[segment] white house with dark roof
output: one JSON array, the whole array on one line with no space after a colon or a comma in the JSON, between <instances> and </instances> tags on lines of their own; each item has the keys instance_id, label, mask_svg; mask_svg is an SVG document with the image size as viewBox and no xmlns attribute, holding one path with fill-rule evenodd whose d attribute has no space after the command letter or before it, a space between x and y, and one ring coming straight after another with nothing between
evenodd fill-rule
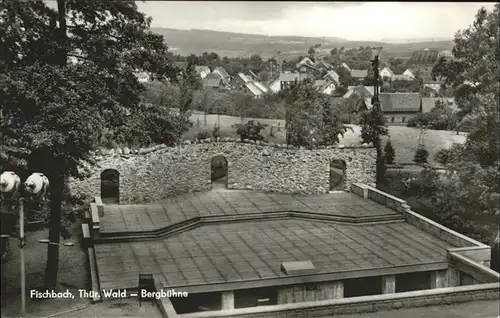
<instances>
[{"instance_id":1,"label":"white house with dark roof","mask_svg":"<svg viewBox=\"0 0 500 318\"><path fill-rule=\"evenodd\" d=\"M313 86L315 89L323 94L330 95L335 91L336 86L334 82L330 80L316 80Z\"/></svg>"},{"instance_id":2,"label":"white house with dark roof","mask_svg":"<svg viewBox=\"0 0 500 318\"><path fill-rule=\"evenodd\" d=\"M424 76L423 79L423 84L424 88L427 87L433 89L438 93L441 88L442 83L439 81L432 79L432 77L430 76Z\"/></svg>"},{"instance_id":3,"label":"white house with dark roof","mask_svg":"<svg viewBox=\"0 0 500 318\"><path fill-rule=\"evenodd\" d=\"M195 70L196 72L201 78L202 79L206 78L211 72L209 67L207 66L195 66Z\"/></svg>"},{"instance_id":4,"label":"white house with dark roof","mask_svg":"<svg viewBox=\"0 0 500 318\"><path fill-rule=\"evenodd\" d=\"M404 75L410 80L416 79L415 78L415 76L412 70L410 69L406 69L403 73L402 75Z\"/></svg>"},{"instance_id":5,"label":"white house with dark roof","mask_svg":"<svg viewBox=\"0 0 500 318\"><path fill-rule=\"evenodd\" d=\"M308 57L304 57L301 61L296 64L296 68L299 68L304 65L314 66L316 64Z\"/></svg>"},{"instance_id":6,"label":"white house with dark roof","mask_svg":"<svg viewBox=\"0 0 500 318\"><path fill-rule=\"evenodd\" d=\"M288 87L294 83L295 82L301 81L307 78L308 78L307 74L293 73L282 73L269 83L269 87L272 92L276 93Z\"/></svg>"},{"instance_id":7,"label":"white house with dark roof","mask_svg":"<svg viewBox=\"0 0 500 318\"><path fill-rule=\"evenodd\" d=\"M220 67L216 67L212 72L212 73L218 74L221 78L224 82L226 86L227 85L229 84L231 80L231 76L229 74L223 67L219 66Z\"/></svg>"},{"instance_id":8,"label":"white house with dark roof","mask_svg":"<svg viewBox=\"0 0 500 318\"><path fill-rule=\"evenodd\" d=\"M329 70L326 75L322 78L326 80L327 79L331 80L338 84L339 83L339 79L340 77L338 73L337 73L333 70Z\"/></svg>"},{"instance_id":9,"label":"white house with dark roof","mask_svg":"<svg viewBox=\"0 0 500 318\"><path fill-rule=\"evenodd\" d=\"M386 78L390 79L395 75L393 71L388 67L384 67L383 69L379 71L379 76L382 78Z\"/></svg>"}]
</instances>

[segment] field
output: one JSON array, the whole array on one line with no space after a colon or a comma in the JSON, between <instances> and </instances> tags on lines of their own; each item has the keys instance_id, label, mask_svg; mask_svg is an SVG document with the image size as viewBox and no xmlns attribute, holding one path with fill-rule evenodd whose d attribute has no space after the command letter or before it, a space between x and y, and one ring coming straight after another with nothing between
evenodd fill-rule
<instances>
[{"instance_id":1,"label":"field","mask_svg":"<svg viewBox=\"0 0 500 318\"><path fill-rule=\"evenodd\" d=\"M413 157L417 147L417 143L420 132L418 129L401 126L389 126L389 132L391 141L395 149L396 156L395 161L400 164L409 164L413 163ZM207 131L211 133L215 125L220 122L220 130L222 136L226 137L239 138L236 134L236 129L231 126L237 123L241 123L241 118L221 115L219 119L217 115L207 115L207 127L204 126L204 114L197 112L192 115L192 120L195 124L195 127L184 135L184 139L192 139L198 131ZM441 148L448 148L454 143L463 143L466 137L463 135L458 135L454 132L446 131L429 130L425 133L424 142L429 152L429 162L432 163L435 155ZM278 143L285 143L285 124L284 120L270 119L253 119L268 125L263 135L271 142ZM340 144L354 144L360 142L360 127L355 125L349 125L350 129L340 141ZM278 124L279 121L282 130L279 132L274 128L274 137L270 137L270 126ZM200 122L200 127L196 127L197 122ZM246 121L251 120L249 117Z\"/></svg>"}]
</instances>

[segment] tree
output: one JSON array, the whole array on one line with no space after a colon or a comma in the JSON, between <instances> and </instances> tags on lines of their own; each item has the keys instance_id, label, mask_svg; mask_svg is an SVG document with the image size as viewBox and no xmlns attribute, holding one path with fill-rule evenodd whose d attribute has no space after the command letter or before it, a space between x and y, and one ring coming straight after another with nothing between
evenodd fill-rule
<instances>
[{"instance_id":1,"label":"tree","mask_svg":"<svg viewBox=\"0 0 500 318\"><path fill-rule=\"evenodd\" d=\"M348 128L340 121L340 111L338 107L332 103L329 97L316 91L311 84L296 84L293 88L289 95L285 106L287 115L286 121L287 143L296 146L302 146L308 148L312 148L318 145L333 145L339 142L339 135L343 136Z\"/></svg>"},{"instance_id":2,"label":"tree","mask_svg":"<svg viewBox=\"0 0 500 318\"><path fill-rule=\"evenodd\" d=\"M191 58L186 69L183 73L180 85L180 99L179 110L182 115L184 115L192 108L193 98L193 94L195 90L200 90L202 87L201 80L196 72L194 63L197 59Z\"/></svg>"},{"instance_id":3,"label":"tree","mask_svg":"<svg viewBox=\"0 0 500 318\"><path fill-rule=\"evenodd\" d=\"M428 160L429 153L426 149L425 145L424 144L420 144L417 148L414 157L414 162L418 164L422 164L427 163L427 158Z\"/></svg>"},{"instance_id":4,"label":"tree","mask_svg":"<svg viewBox=\"0 0 500 318\"><path fill-rule=\"evenodd\" d=\"M3 117L0 136L2 144L1 151L2 167L23 173L27 171L40 171L50 178L50 221L49 240L56 243L60 242L61 224L61 206L68 177L81 177L80 162L90 160L90 152L94 147L104 127L119 128L128 126L130 118L145 110L138 107L144 86L138 82L133 72L140 69L149 72L157 79L171 78L175 82L175 71L170 62L168 52L162 37L149 31L151 20L138 11L134 1L106 2L89 2L57 0L57 10L49 7L42 1L4 1L0 3L0 43L1 79L0 102ZM52 290L56 287L58 268L58 244L50 244L48 248L47 265L44 284L46 289ZM74 59L75 63L69 63L68 58Z\"/></svg>"},{"instance_id":5,"label":"tree","mask_svg":"<svg viewBox=\"0 0 500 318\"><path fill-rule=\"evenodd\" d=\"M261 131L267 127L267 125L261 123L253 120L250 120L250 121L244 124L234 124L237 129L237 133L240 137L242 141L246 139L252 140L255 141L261 141L265 139L265 138L266 137L262 136Z\"/></svg>"},{"instance_id":6,"label":"tree","mask_svg":"<svg viewBox=\"0 0 500 318\"><path fill-rule=\"evenodd\" d=\"M395 151L393 147L390 138L386 143L384 150L386 161L387 164L392 164L394 163L395 155Z\"/></svg>"},{"instance_id":7,"label":"tree","mask_svg":"<svg viewBox=\"0 0 500 318\"><path fill-rule=\"evenodd\" d=\"M383 152L381 141L381 136L388 136L388 130L383 112L380 104L379 97L378 85L376 85L374 91L374 96L372 100L373 107L370 109L363 112L360 117L359 124L361 127L361 138L363 143L369 143L373 144L377 152L377 158L376 167L377 171L376 176L376 181L378 185L384 181L385 165L385 158ZM379 58L377 54L372 61L372 66L373 74L375 79L380 79L379 72ZM379 80L375 80L375 84L379 84Z\"/></svg>"}]
</instances>

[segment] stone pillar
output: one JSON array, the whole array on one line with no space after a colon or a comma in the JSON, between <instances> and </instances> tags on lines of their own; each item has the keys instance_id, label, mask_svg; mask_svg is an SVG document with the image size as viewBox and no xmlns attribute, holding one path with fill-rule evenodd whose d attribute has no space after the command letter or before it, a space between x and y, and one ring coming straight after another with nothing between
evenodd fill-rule
<instances>
[{"instance_id":1,"label":"stone pillar","mask_svg":"<svg viewBox=\"0 0 500 318\"><path fill-rule=\"evenodd\" d=\"M447 275L448 270L438 270L440 271L435 271L431 273L431 280L430 284L432 289L440 288L444 288L448 286Z\"/></svg>"},{"instance_id":2,"label":"stone pillar","mask_svg":"<svg viewBox=\"0 0 500 318\"><path fill-rule=\"evenodd\" d=\"M337 281L333 283L333 293L334 299L344 298L344 286L343 281Z\"/></svg>"},{"instance_id":3,"label":"stone pillar","mask_svg":"<svg viewBox=\"0 0 500 318\"><path fill-rule=\"evenodd\" d=\"M389 275L387 276L383 276L382 279L382 294L386 294L395 293L396 288L396 279L395 275Z\"/></svg>"},{"instance_id":4,"label":"stone pillar","mask_svg":"<svg viewBox=\"0 0 500 318\"><path fill-rule=\"evenodd\" d=\"M321 286L322 292L322 300L335 299L344 298L344 286L343 281L335 281L331 282L323 283L319 286Z\"/></svg>"},{"instance_id":5,"label":"stone pillar","mask_svg":"<svg viewBox=\"0 0 500 318\"><path fill-rule=\"evenodd\" d=\"M449 267L447 272L447 276L448 284L446 287L456 287L460 286L460 271L452 267Z\"/></svg>"},{"instance_id":6,"label":"stone pillar","mask_svg":"<svg viewBox=\"0 0 500 318\"><path fill-rule=\"evenodd\" d=\"M234 309L234 291L230 290L232 291L223 291L221 297L221 309L224 310L229 310Z\"/></svg>"}]
</instances>

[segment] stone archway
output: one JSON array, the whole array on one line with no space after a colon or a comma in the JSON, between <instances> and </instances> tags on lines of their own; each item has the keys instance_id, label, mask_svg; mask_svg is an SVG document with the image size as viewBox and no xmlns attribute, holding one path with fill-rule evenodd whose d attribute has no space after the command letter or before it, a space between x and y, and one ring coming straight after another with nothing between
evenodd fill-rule
<instances>
[{"instance_id":1,"label":"stone archway","mask_svg":"<svg viewBox=\"0 0 500 318\"><path fill-rule=\"evenodd\" d=\"M114 169L107 169L101 172L101 185L100 189L101 197L103 203L114 204L119 203L119 180L120 176L118 171Z\"/></svg>"},{"instance_id":2,"label":"stone archway","mask_svg":"<svg viewBox=\"0 0 500 318\"><path fill-rule=\"evenodd\" d=\"M216 156L212 157L211 164L211 173L212 189L216 189L227 188L228 180L228 163L225 157L221 155Z\"/></svg>"},{"instance_id":3,"label":"stone archway","mask_svg":"<svg viewBox=\"0 0 500 318\"><path fill-rule=\"evenodd\" d=\"M345 184L346 164L344 160L338 159L334 159L330 160L330 170L329 168L330 175L329 177L330 183L329 191L334 191L343 190L345 186Z\"/></svg>"}]
</instances>

